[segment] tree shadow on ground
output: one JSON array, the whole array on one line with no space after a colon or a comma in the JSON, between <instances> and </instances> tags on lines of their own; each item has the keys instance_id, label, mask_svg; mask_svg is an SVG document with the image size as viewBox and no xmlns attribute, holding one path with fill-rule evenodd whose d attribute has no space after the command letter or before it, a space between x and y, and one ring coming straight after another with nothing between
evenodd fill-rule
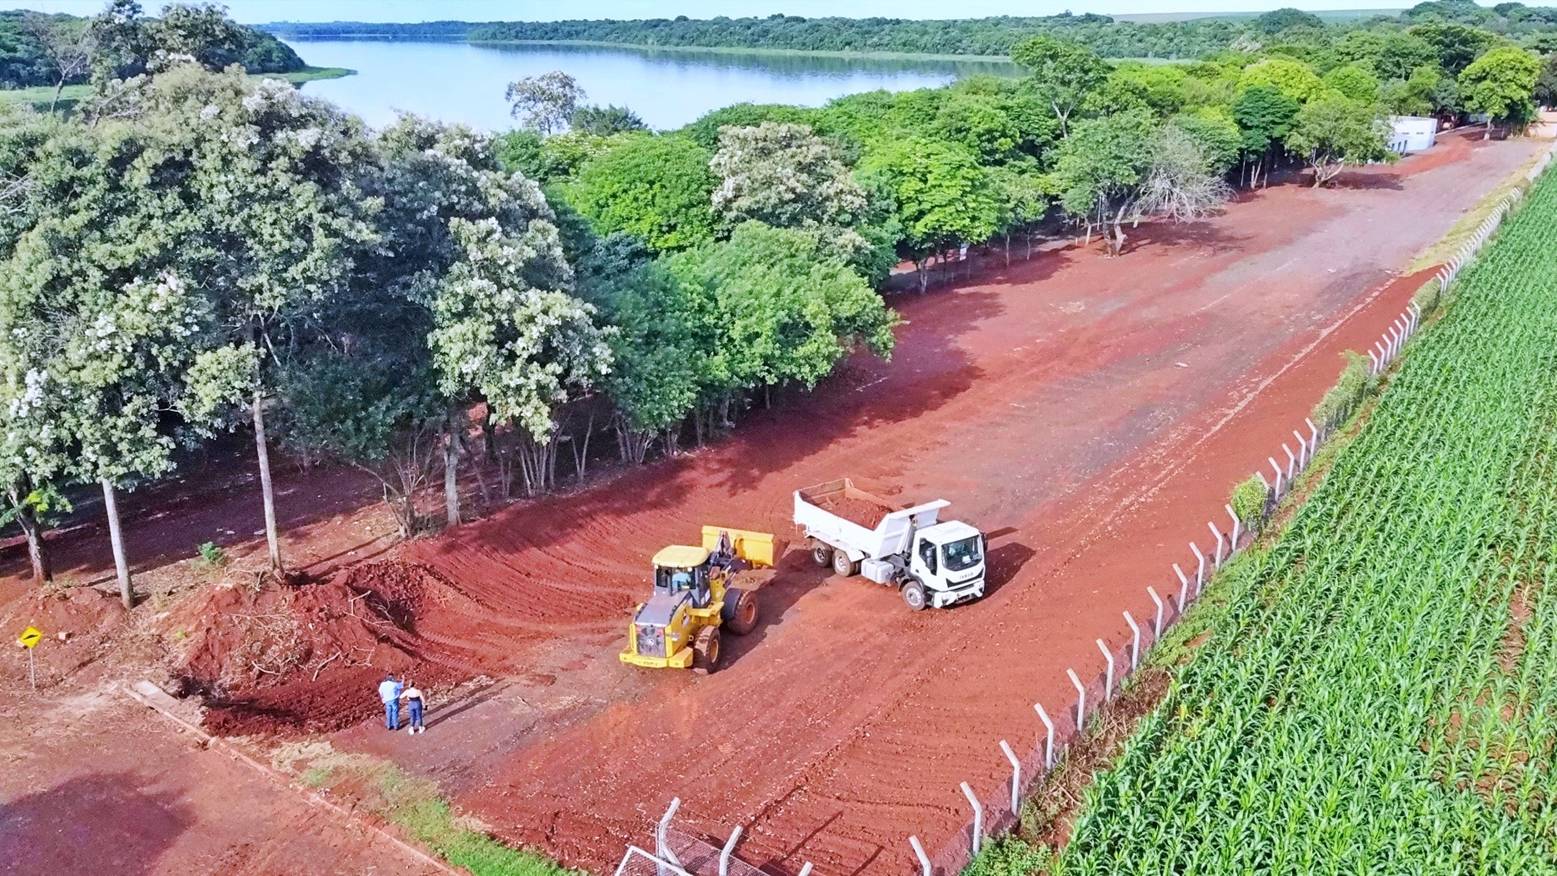
<instances>
[{"instance_id":1,"label":"tree shadow on ground","mask_svg":"<svg viewBox=\"0 0 1557 876\"><path fill-rule=\"evenodd\" d=\"M188 807L172 795L142 788L144 778L133 773L101 773L72 778L51 788L41 789L0 806L0 861L9 861L13 872L147 874L162 872L157 860L194 823Z\"/></svg>"}]
</instances>

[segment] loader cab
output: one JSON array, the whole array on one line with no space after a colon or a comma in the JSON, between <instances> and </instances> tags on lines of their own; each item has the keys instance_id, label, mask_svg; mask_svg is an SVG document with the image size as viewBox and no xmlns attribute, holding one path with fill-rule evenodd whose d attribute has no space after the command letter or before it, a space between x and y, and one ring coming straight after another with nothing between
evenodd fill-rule
<instances>
[{"instance_id":1,"label":"loader cab","mask_svg":"<svg viewBox=\"0 0 1557 876\"><path fill-rule=\"evenodd\" d=\"M929 606L941 607L982 597L985 587L985 538L979 530L961 521L947 521L921 529L916 534L910 562L910 573L924 585Z\"/></svg>"},{"instance_id":2,"label":"loader cab","mask_svg":"<svg viewBox=\"0 0 1557 876\"><path fill-rule=\"evenodd\" d=\"M659 551L653 558L655 593L675 596L685 594L694 607L705 608L713 601L709 578L709 551L701 547L685 546L669 546Z\"/></svg>"}]
</instances>

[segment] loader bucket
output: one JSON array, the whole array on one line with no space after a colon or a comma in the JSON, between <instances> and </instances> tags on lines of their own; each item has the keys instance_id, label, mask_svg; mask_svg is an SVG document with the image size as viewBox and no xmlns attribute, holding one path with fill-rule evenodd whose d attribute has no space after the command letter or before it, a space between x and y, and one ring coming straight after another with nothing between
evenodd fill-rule
<instances>
[{"instance_id":1,"label":"loader bucket","mask_svg":"<svg viewBox=\"0 0 1557 876\"><path fill-rule=\"evenodd\" d=\"M718 526L704 525L701 530L703 547L707 550L712 551L718 548L721 532L729 535L735 555L756 566L772 567L783 549L773 534Z\"/></svg>"}]
</instances>

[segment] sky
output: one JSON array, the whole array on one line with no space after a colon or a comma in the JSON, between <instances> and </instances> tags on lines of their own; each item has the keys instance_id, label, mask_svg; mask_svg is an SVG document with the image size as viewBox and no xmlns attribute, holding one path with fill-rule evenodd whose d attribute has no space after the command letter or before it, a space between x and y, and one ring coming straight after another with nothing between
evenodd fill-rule
<instances>
[{"instance_id":1,"label":"sky","mask_svg":"<svg viewBox=\"0 0 1557 876\"><path fill-rule=\"evenodd\" d=\"M1255 11L1295 5L1307 10L1406 7L1416 0L1168 0L1107 0L1092 3L1075 0L917 0L568 0L562 3L555 0L225 0L231 16L240 22L353 20L357 21L494 20L552 20L562 18L647 18L686 15L695 19L724 15L735 17L781 13L805 16L932 18L1055 14L1063 11L1131 14L1161 12ZM104 0L0 0L0 9L24 8L81 15L94 14L104 7ZM161 8L161 0L140 0L149 14Z\"/></svg>"}]
</instances>

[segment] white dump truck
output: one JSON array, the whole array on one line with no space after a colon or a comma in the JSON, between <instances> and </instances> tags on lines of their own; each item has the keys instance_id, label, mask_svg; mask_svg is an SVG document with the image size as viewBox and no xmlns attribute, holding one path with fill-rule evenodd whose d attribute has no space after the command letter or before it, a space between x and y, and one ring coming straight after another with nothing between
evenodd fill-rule
<instances>
[{"instance_id":1,"label":"white dump truck","mask_svg":"<svg viewBox=\"0 0 1557 876\"><path fill-rule=\"evenodd\" d=\"M986 581L985 537L978 529L960 521L938 521L939 513L951 503L941 499L903 509L856 486L845 477L794 492L794 524L803 528L815 563L846 577L858 573L874 582L899 588L906 604L915 611L928 607L940 608L982 597ZM878 520L872 529L860 521L868 515Z\"/></svg>"}]
</instances>

